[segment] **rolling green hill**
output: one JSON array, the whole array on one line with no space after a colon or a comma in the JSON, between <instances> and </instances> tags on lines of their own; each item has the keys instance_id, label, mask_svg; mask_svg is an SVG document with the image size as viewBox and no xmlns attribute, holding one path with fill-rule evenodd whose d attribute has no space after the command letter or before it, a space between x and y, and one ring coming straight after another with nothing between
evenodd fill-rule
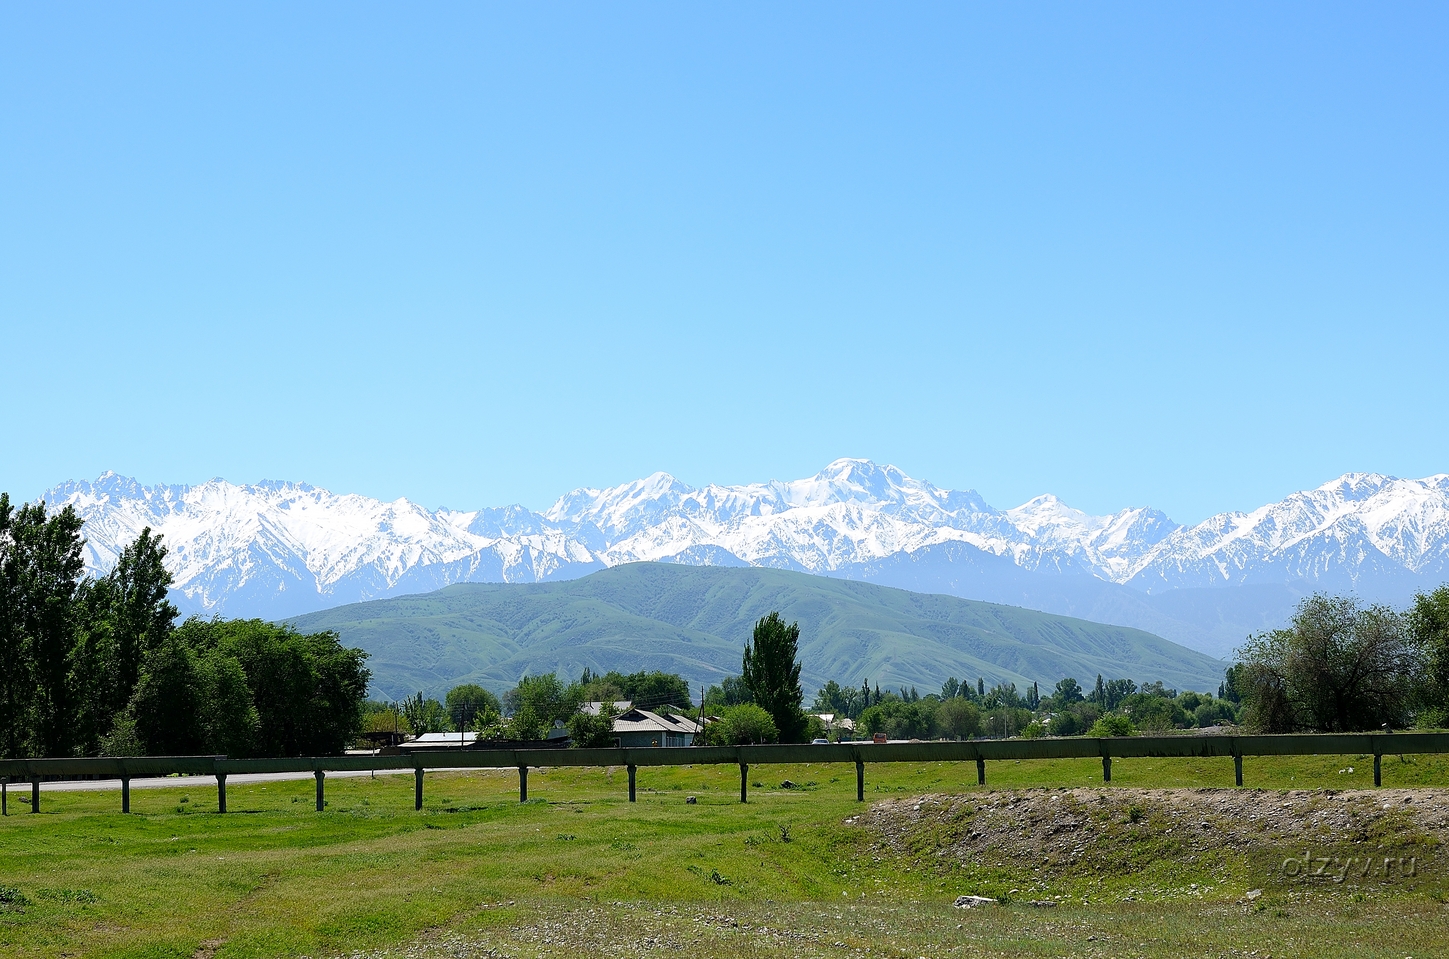
<instances>
[{"instance_id":1,"label":"rolling green hill","mask_svg":"<svg viewBox=\"0 0 1449 959\"><path fill-rule=\"evenodd\" d=\"M1090 688L1097 675L1163 682L1181 689L1216 690L1225 664L1146 632L1005 606L777 570L642 563L610 568L576 580L538 584L459 584L431 593L349 605L291 619L302 631L333 630L371 654L374 695L396 698L420 690L436 696L461 682L476 682L496 690L512 686L520 676L556 670L563 678L577 677L586 666L596 671L658 669L682 674L697 686L739 671L742 648L757 620L774 609L801 626L802 683L808 694L830 678L853 686L866 678L883 689L914 685L923 693L938 690L947 677L1015 682L1020 689L1037 680L1045 691L1066 675Z\"/></svg>"}]
</instances>

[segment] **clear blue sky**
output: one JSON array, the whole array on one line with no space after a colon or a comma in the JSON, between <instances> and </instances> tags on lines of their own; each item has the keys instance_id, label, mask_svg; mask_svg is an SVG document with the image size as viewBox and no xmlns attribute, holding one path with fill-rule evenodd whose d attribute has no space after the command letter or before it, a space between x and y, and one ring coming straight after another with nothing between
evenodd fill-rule
<instances>
[{"instance_id":1,"label":"clear blue sky","mask_svg":"<svg viewBox=\"0 0 1449 959\"><path fill-rule=\"evenodd\" d=\"M868 457L1008 507L1047 490L1092 512L1150 503L1183 521L1262 503L1355 469L1418 476L1449 470L1449 148L1449 9L1442 4L585 4L6 4L0 10L0 488L29 498L55 482L113 469L153 483L284 478L431 506L546 505L569 487L618 483L662 468L693 484L803 477L840 455Z\"/></svg>"}]
</instances>

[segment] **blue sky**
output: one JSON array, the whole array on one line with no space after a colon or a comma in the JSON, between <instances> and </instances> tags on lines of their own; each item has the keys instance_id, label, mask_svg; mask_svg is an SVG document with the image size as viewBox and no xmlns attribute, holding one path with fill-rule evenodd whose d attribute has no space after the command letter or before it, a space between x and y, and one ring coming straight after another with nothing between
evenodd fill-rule
<instances>
[{"instance_id":1,"label":"blue sky","mask_svg":"<svg viewBox=\"0 0 1449 959\"><path fill-rule=\"evenodd\" d=\"M838 456L864 456L1008 507L1046 490L1092 512L1150 503L1182 521L1260 504L1355 469L1416 476L1449 471L1444 358L1449 351L1449 57L1446 7L1430 4L570 5L384 4L11 5L0 7L0 395L5 412L0 487L22 497L111 468L152 483L283 478L433 506L546 505L569 487L614 484L663 468L694 484L807 476Z\"/></svg>"}]
</instances>

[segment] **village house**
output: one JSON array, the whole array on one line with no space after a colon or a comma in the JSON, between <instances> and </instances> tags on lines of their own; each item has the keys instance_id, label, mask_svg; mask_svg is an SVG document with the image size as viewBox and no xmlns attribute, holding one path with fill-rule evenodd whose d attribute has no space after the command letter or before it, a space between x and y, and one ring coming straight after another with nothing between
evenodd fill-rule
<instances>
[{"instance_id":1,"label":"village house","mask_svg":"<svg viewBox=\"0 0 1449 959\"><path fill-rule=\"evenodd\" d=\"M680 747L692 745L700 727L696 722L683 716L662 715L645 709L631 708L617 716L614 722L614 732L618 745L622 747Z\"/></svg>"}]
</instances>

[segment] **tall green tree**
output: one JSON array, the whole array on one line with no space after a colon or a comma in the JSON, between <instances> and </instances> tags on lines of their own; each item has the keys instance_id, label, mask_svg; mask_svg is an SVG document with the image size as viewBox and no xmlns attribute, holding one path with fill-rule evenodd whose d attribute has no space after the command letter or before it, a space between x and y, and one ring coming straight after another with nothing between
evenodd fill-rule
<instances>
[{"instance_id":1,"label":"tall green tree","mask_svg":"<svg viewBox=\"0 0 1449 959\"><path fill-rule=\"evenodd\" d=\"M409 728L415 735L435 734L450 731L446 707L436 699L426 698L420 690L416 695L402 701L402 711Z\"/></svg>"},{"instance_id":2,"label":"tall green tree","mask_svg":"<svg viewBox=\"0 0 1449 959\"><path fill-rule=\"evenodd\" d=\"M1288 627L1256 635L1240 650L1241 663L1235 681L1247 706L1247 723L1272 733L1296 730L1349 731L1406 725L1412 718L1424 654L1404 616L1385 606L1364 607L1355 598L1317 594L1301 601Z\"/></svg>"},{"instance_id":3,"label":"tall green tree","mask_svg":"<svg viewBox=\"0 0 1449 959\"><path fill-rule=\"evenodd\" d=\"M14 538L14 512L8 494L0 493L0 758L17 758L25 756L30 726L30 712L33 702L30 692L34 685L28 639L23 627L21 584L21 560Z\"/></svg>"},{"instance_id":4,"label":"tall green tree","mask_svg":"<svg viewBox=\"0 0 1449 959\"><path fill-rule=\"evenodd\" d=\"M978 707L966 698L957 696L946 700L936 710L936 723L942 733L958 740L974 737L980 732L981 719Z\"/></svg>"},{"instance_id":5,"label":"tall green tree","mask_svg":"<svg viewBox=\"0 0 1449 959\"><path fill-rule=\"evenodd\" d=\"M85 581L77 595L78 627L71 677L77 700L75 720L76 749L89 754L98 751L101 737L111 735L117 716L126 709L139 683L143 662L171 636L178 613L167 597L172 578L164 565L166 550L148 527L122 549L113 569L96 581Z\"/></svg>"},{"instance_id":6,"label":"tall green tree","mask_svg":"<svg viewBox=\"0 0 1449 959\"><path fill-rule=\"evenodd\" d=\"M335 633L301 634L290 627L257 620L208 621L192 618L176 629L194 652L213 649L237 660L256 711L254 754L265 756L327 755L341 752L361 728L363 707L370 673L365 664L367 654L361 650L343 647ZM243 715L233 715L226 721L244 725L250 721Z\"/></svg>"},{"instance_id":7,"label":"tall green tree","mask_svg":"<svg viewBox=\"0 0 1449 959\"><path fill-rule=\"evenodd\" d=\"M82 527L83 521L70 505L48 517L43 503L23 505L13 516L12 545L18 566L19 619L26 636L34 683L33 749L42 756L70 756L75 739L76 691L71 681L79 625L77 596L82 589L84 569Z\"/></svg>"},{"instance_id":8,"label":"tall green tree","mask_svg":"<svg viewBox=\"0 0 1449 959\"><path fill-rule=\"evenodd\" d=\"M137 683L142 663L149 653L160 646L173 629L179 611L167 600L172 577L163 564L168 551L161 543L162 538L146 527L135 541L124 547L112 571L102 578L97 586L109 624L111 689L106 691L109 704L116 709L123 707Z\"/></svg>"},{"instance_id":9,"label":"tall green tree","mask_svg":"<svg viewBox=\"0 0 1449 959\"><path fill-rule=\"evenodd\" d=\"M1059 709L1067 707L1074 703L1083 701L1084 695L1081 686L1075 678L1067 677L1057 682L1054 689L1049 698L1053 708Z\"/></svg>"},{"instance_id":10,"label":"tall green tree","mask_svg":"<svg viewBox=\"0 0 1449 959\"><path fill-rule=\"evenodd\" d=\"M786 625L777 612L772 612L756 623L751 640L744 649L741 676L743 684L750 690L754 702L770 714L778 730L781 742L801 742L804 738L806 723L802 709L803 693L799 680L801 667L798 659L799 623Z\"/></svg>"},{"instance_id":11,"label":"tall green tree","mask_svg":"<svg viewBox=\"0 0 1449 959\"><path fill-rule=\"evenodd\" d=\"M583 700L582 687L577 684L564 685L554 672L537 676L526 676L520 679L516 687L506 692L502 702L510 715L508 733L513 739L543 739L553 727L555 721L566 721L577 712Z\"/></svg>"},{"instance_id":12,"label":"tall green tree","mask_svg":"<svg viewBox=\"0 0 1449 959\"><path fill-rule=\"evenodd\" d=\"M193 755L203 752L204 744L201 717L201 692L196 669L196 655L181 637L171 634L147 654L129 709L130 715L134 717L137 733L148 755Z\"/></svg>"},{"instance_id":13,"label":"tall green tree","mask_svg":"<svg viewBox=\"0 0 1449 959\"><path fill-rule=\"evenodd\" d=\"M488 690L476 684L462 684L449 690L445 698L445 709L454 730L470 730L478 728L481 719L488 725L495 724L501 712L501 705L497 696Z\"/></svg>"},{"instance_id":14,"label":"tall green tree","mask_svg":"<svg viewBox=\"0 0 1449 959\"><path fill-rule=\"evenodd\" d=\"M197 653L195 664L195 674L199 696L198 722L205 752L233 757L255 756L260 720L240 661L218 648Z\"/></svg>"},{"instance_id":15,"label":"tall green tree","mask_svg":"<svg viewBox=\"0 0 1449 959\"><path fill-rule=\"evenodd\" d=\"M1417 595L1408 613L1408 625L1424 660L1424 676L1420 689L1425 723L1436 726L1449 725L1449 586L1441 586L1431 593Z\"/></svg>"}]
</instances>

